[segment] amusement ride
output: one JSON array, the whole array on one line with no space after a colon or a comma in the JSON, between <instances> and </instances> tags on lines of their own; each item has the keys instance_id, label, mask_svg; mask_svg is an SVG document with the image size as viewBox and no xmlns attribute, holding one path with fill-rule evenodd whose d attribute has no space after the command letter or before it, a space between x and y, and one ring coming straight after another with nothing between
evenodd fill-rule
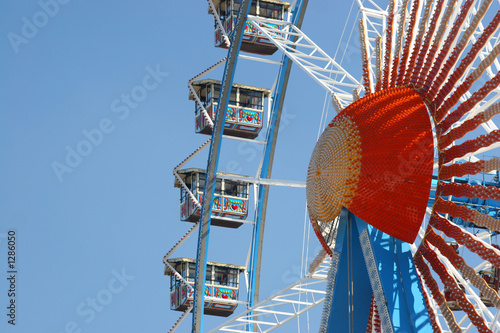
<instances>
[{"instance_id":1,"label":"amusement ride","mask_svg":"<svg viewBox=\"0 0 500 333\"><path fill-rule=\"evenodd\" d=\"M500 144L500 132L495 122L500 111L500 29L500 0L355 0L362 72L358 80L314 42L301 28L309 1L247 0L206 0L207 12L214 17L214 47L227 49L227 56L188 81L188 98L195 103L195 132L209 138L173 169L174 186L180 193L180 219L187 231L164 257L165 273L170 279L170 308L180 314L170 331L215 332L242 332L297 331L291 322L319 308L309 320L317 322L321 332L500 332L500 249L496 235L500 232L500 158L494 157ZM308 264L307 273L287 288L272 295L261 295L261 270L265 229L268 208L271 187L301 188L307 198L307 219L322 248ZM276 146L292 65L308 74L325 92L337 115L329 121L322 115L321 136L304 158L311 160L305 174L308 181L276 180L272 176ZM251 233L246 262L226 263L210 261L209 238L223 228L235 232L242 227ZM262 154L253 175L236 174L219 167L220 156L230 153L220 147L229 140L260 146ZM277 68L273 86L257 86L235 81L235 72L242 60ZM175 252L190 236L198 240L192 257L175 257ZM205 316L220 316L220 326L212 327L203 324ZM208 155L205 165L191 165L201 152ZM213 75L222 68L222 77Z\"/></svg>"}]
</instances>

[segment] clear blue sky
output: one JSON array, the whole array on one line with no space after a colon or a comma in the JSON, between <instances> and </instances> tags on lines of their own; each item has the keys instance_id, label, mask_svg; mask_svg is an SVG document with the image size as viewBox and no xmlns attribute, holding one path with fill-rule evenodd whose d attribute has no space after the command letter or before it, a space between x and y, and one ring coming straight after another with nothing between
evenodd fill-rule
<instances>
[{"instance_id":1,"label":"clear blue sky","mask_svg":"<svg viewBox=\"0 0 500 333\"><path fill-rule=\"evenodd\" d=\"M0 332L166 332L181 313L169 311L169 278L163 275L162 257L191 225L179 221L179 193L173 186L173 168L209 137L194 134L193 102L188 100L187 81L225 56L226 50L213 48L213 22L204 0L162 1L58 1L18 1L11 0L0 3L1 58L0 165L0 277ZM299 278L305 199L304 189L272 188L265 235L261 296L267 297ZM315 142L325 95L324 90L298 68L294 66L285 105L285 119L279 136L273 178L304 181L308 162ZM302 29L318 44L333 56L351 3L321 0L310 2ZM209 252L209 260L245 265L251 227L244 226L237 230L216 229L213 234ZM225 141L220 165L222 171L233 165L241 166L241 173L254 175L260 153L254 146ZM7 324L8 288L6 233L12 229L17 232L16 283L16 327ZM235 82L270 88L278 67L240 61ZM345 66L359 78L359 54L355 36L347 48ZM195 257L195 240L193 236L174 256ZM205 168L207 157L203 155L188 166ZM206 329L218 325L222 321L212 318L206 320ZM311 236L311 252L320 249L316 239ZM317 330L317 318L311 318L311 331ZM180 331L188 331L190 316ZM220 70L209 78L221 79ZM126 98L135 93L137 103Z\"/></svg>"}]
</instances>

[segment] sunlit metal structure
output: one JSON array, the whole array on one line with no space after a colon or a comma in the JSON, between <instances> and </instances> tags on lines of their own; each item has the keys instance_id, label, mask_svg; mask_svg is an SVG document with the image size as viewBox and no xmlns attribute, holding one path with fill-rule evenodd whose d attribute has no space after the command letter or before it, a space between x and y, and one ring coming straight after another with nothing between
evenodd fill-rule
<instances>
[{"instance_id":1,"label":"sunlit metal structure","mask_svg":"<svg viewBox=\"0 0 500 333\"><path fill-rule=\"evenodd\" d=\"M359 81L317 45L303 32L300 24L308 1L299 1L289 4L279 1L253 1L251 7L245 0L209 1L209 13L214 14L216 47L229 47L228 57L189 81L190 96L195 100L200 115L205 116L203 130L212 137L174 169L176 185L184 190L184 196L199 211L201 203L181 175L180 169L203 149L211 145L207 174L213 173L210 203L217 188L216 177L218 156L217 143L234 135L223 130L227 117L214 118L208 112L199 87L212 81L199 81L202 77L223 64L227 67L220 87L226 86L226 92L219 95L218 104L227 109L236 57L274 64L264 56L281 50L283 56L275 84L268 95L267 136L233 137L238 140L251 140L265 147L257 177L245 177L254 189L256 212L253 221L253 238L246 272L249 278L246 309L212 331L250 332L255 330L266 332L276 329L320 304L324 306L320 332L339 332L362 327L368 332L388 332L401 330L448 332L470 331L473 327L482 332L500 332L500 299L498 295L498 275L500 256L493 237L500 231L498 183L493 177L500 164L498 158L482 158L481 154L500 146L494 115L499 114L499 85L500 24L499 1L472 1L451 0L427 1L407 0L389 1L389 7L373 0L357 1L360 16L359 29L363 75ZM330 94L334 109L340 114L354 102L391 87L410 86L426 96L425 106L433 118L434 176L424 212L423 223L416 229L414 243L403 242L372 227L350 212L343 210L337 222L313 221L316 232L331 257L325 260L321 252L309 273L286 290L259 302L260 245L263 239L268 185L303 186L293 182L272 181L271 172L279 120L292 61ZM206 243L202 242L204 231L200 233L197 270L205 272ZM380 269L380 265L405 265L404 257L414 263L403 273L400 267L390 274ZM357 260L356 275L343 275L346 257ZM215 210L207 203L203 225L208 226L216 219ZM266 7L269 2L283 6L272 15L263 15L258 6ZM339 292L348 281L365 287L342 296ZM181 243L200 227L198 222L165 257L164 263ZM401 282L398 289L390 290L391 274L399 275ZM420 302L409 306L409 296L403 292L411 289ZM363 304L361 312L343 313L352 304ZM466 260L477 255L481 263L474 267ZM465 141L459 136L468 132L478 138ZM331 326L344 316L348 319L340 326ZM487 181L473 179L476 174L490 177ZM192 324L199 330L202 324L199 317ZM239 54L240 49L260 56ZM353 251L344 245L358 243ZM413 317L401 326L402 317ZM204 311L195 308L194 318ZM407 306L407 313L395 311ZM235 11L246 6L246 13ZM181 321L192 308L187 307ZM455 241L457 246L448 246L449 241ZM232 38L238 45L232 49ZM456 103L447 102L446 95ZM384 258L385 251L393 257Z\"/></svg>"}]
</instances>

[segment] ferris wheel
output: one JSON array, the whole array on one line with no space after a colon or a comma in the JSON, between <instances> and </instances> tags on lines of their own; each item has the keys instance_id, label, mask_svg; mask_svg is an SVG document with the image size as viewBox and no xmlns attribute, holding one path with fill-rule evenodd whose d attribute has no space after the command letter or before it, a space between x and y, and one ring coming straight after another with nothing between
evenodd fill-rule
<instances>
[{"instance_id":1,"label":"ferris wheel","mask_svg":"<svg viewBox=\"0 0 500 333\"><path fill-rule=\"evenodd\" d=\"M496 125L499 103L500 3L496 1L409 1L391 1L387 4L359 0L359 29L363 75L359 82L308 37L300 28L307 2L253 1L251 6L245 1L207 1L215 20L215 45L229 48L228 58L189 81L190 97L196 102L196 131L213 136L175 169L176 186L181 188L181 219L196 223L165 257L166 274L172 276L171 308L184 312L181 322L194 307L193 330L202 330L202 315L230 316L239 304L248 308L212 331L272 331L322 303L321 332L500 332L500 249L496 240L500 227L500 185L497 172L500 162L494 149L500 146L500 132ZM309 273L293 285L263 301L259 300L260 241L263 237L268 185L302 186L302 183L270 179L277 130L291 62L301 68L329 93L337 115L325 129L312 153L307 182L307 197L312 226L323 248L311 264ZM236 229L245 222L252 225L253 233L247 266L207 262L205 248L210 225ZM218 142L223 139L256 140L262 128L266 130L263 159L255 177L217 172ZM274 87L266 88L233 83L231 73L239 57L269 63L264 57L279 50L283 53ZM201 224L197 260L186 258L169 258L186 237L190 236ZM181 169L193 156L210 146L207 169ZM221 64L226 65L222 81L199 79ZM248 295L246 301L238 300L239 274L246 274ZM254 215L248 222L250 186L253 190ZM227 111L224 118L215 116L221 108ZM303 304L290 310L279 309L292 304ZM245 55L239 50L261 55Z\"/></svg>"}]
</instances>

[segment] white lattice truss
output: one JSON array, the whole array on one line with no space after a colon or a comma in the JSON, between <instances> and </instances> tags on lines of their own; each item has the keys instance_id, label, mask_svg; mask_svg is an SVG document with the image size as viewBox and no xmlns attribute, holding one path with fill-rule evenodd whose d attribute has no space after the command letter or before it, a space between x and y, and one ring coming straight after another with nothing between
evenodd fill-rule
<instances>
[{"instance_id":1,"label":"white lattice truss","mask_svg":"<svg viewBox=\"0 0 500 333\"><path fill-rule=\"evenodd\" d=\"M248 16L248 20L260 33L264 35L296 64L308 74L334 97L338 99L343 108L353 101L352 93L353 89L362 89L360 83L327 54L299 29L290 23L266 18L252 16Z\"/></svg>"},{"instance_id":2,"label":"white lattice truss","mask_svg":"<svg viewBox=\"0 0 500 333\"><path fill-rule=\"evenodd\" d=\"M328 258L324 260L314 272L308 274L303 278L290 286L235 317L221 326L220 326L209 332L254 332L255 325L258 332L269 332L289 322L293 319L310 310L323 302L328 293L327 287L328 273L331 266L337 267L339 256L334 256L335 260ZM333 292L333 283L329 287Z\"/></svg>"}]
</instances>

